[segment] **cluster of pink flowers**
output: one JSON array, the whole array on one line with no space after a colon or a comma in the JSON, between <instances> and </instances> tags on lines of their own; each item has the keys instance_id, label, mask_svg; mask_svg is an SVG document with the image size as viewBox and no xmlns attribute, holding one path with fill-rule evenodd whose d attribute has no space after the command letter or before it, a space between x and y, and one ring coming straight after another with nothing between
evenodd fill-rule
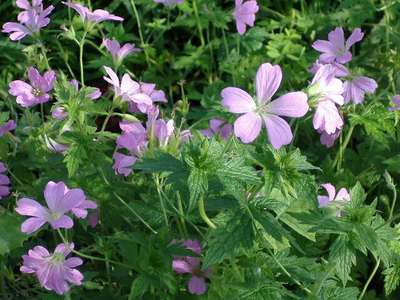
<instances>
[{"instance_id":1,"label":"cluster of pink flowers","mask_svg":"<svg viewBox=\"0 0 400 300\"><path fill-rule=\"evenodd\" d=\"M130 155L125 155L118 152L115 152L113 156L115 160L113 167L116 170L116 174L122 174L127 177L132 171L132 169L126 168L133 165L143 154L147 150L147 146L151 137L151 132L158 143L160 147L164 147L168 144L169 137L173 134L174 128L173 119L166 122L162 119L157 119L159 112L158 108L155 106L149 108L147 113L148 119L146 123L146 128L139 122L134 122L124 121L119 123L120 127L123 132L123 134L117 138L117 149L124 149L128 150Z\"/></svg>"},{"instance_id":2,"label":"cluster of pink flowers","mask_svg":"<svg viewBox=\"0 0 400 300\"><path fill-rule=\"evenodd\" d=\"M193 275L190 280L188 285L189 293L194 294L201 295L205 293L207 289L205 278L210 279L212 272L210 268L202 269L200 265L201 263L201 258L197 257L183 256L174 256L174 259L172 263L172 269L181 274L189 273ZM178 241L173 239L172 243L177 243L179 242L188 249L200 255L201 255L201 246L197 239L191 240L189 239L185 240L183 239Z\"/></svg>"},{"instance_id":3,"label":"cluster of pink flowers","mask_svg":"<svg viewBox=\"0 0 400 300\"><path fill-rule=\"evenodd\" d=\"M1 174L0 175L0 199L3 199L1 198L10 194L10 193L8 185L10 184L10 181L7 175ZM4 165L4 163L0 162L0 173L6 172L7 170Z\"/></svg>"},{"instance_id":4,"label":"cluster of pink flowers","mask_svg":"<svg viewBox=\"0 0 400 300\"><path fill-rule=\"evenodd\" d=\"M317 61L309 71L316 74L311 83L311 92L318 97L318 104L313 121L314 127L321 135L321 142L328 147L333 146L334 141L339 135L344 122L336 106L346 104L351 100L356 104L363 102L365 93L371 94L375 92L377 85L376 81L370 78L362 76L355 77L344 64L351 61L352 57L350 50L351 46L362 39L364 35L359 28L356 28L347 40L345 41L343 28L338 27L328 34L328 41L322 40L318 40L313 43L312 47L318 51L323 52ZM344 83L335 77L344 77L347 79Z\"/></svg>"},{"instance_id":5,"label":"cluster of pink flowers","mask_svg":"<svg viewBox=\"0 0 400 300\"><path fill-rule=\"evenodd\" d=\"M40 28L46 27L49 23L50 19L46 17L51 13L54 8L51 4L48 8L44 9L43 8L42 0L33 0L32 5L26 0L17 0L16 3L18 7L25 10L18 15L18 21L21 23L11 22L4 23L2 32L11 33L9 38L13 41L19 40L23 38L27 35L34 36L38 37Z\"/></svg>"},{"instance_id":6,"label":"cluster of pink flowers","mask_svg":"<svg viewBox=\"0 0 400 300\"><path fill-rule=\"evenodd\" d=\"M31 217L22 223L21 227L21 231L25 233L30 234L36 231L46 223L48 222L53 229L64 228L72 228L74 224L72 218L66 214L70 212L78 218L86 218L88 213L86 209L97 209L97 204L87 199L82 189L69 189L64 182L56 183L52 181L47 183L44 192L44 197L48 207L43 207L40 203L35 200L27 198L23 198L19 200L15 209L19 214ZM62 294L70 290L67 281L80 286L83 275L78 271L71 268L81 265L84 262L79 258L72 258L66 259L66 257L74 247L73 243L69 244L59 244L52 255L43 246L36 246L33 250L29 250L28 255L22 255L24 263L21 268L21 272L26 273L36 273L40 283L44 287L49 290L55 290L58 294Z\"/></svg>"}]
</instances>

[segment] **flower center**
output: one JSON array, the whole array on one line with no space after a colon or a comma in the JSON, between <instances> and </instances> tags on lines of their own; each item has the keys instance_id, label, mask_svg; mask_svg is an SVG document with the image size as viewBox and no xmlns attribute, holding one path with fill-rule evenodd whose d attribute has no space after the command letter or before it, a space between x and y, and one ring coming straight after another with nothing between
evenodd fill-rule
<instances>
[{"instance_id":1,"label":"flower center","mask_svg":"<svg viewBox=\"0 0 400 300\"><path fill-rule=\"evenodd\" d=\"M51 254L51 265L56 266L63 264L65 261L65 260L62 254L58 252Z\"/></svg>"},{"instance_id":2,"label":"flower center","mask_svg":"<svg viewBox=\"0 0 400 300\"><path fill-rule=\"evenodd\" d=\"M37 88L33 88L33 91L32 92L35 97L39 97L43 95L43 93L41 89Z\"/></svg>"}]
</instances>

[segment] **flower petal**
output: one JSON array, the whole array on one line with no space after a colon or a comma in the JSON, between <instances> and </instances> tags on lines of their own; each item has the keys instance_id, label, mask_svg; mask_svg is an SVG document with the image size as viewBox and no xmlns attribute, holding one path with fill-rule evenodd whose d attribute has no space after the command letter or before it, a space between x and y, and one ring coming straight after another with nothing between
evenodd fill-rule
<instances>
[{"instance_id":1,"label":"flower petal","mask_svg":"<svg viewBox=\"0 0 400 300\"><path fill-rule=\"evenodd\" d=\"M246 113L251 112L257 107L252 97L248 93L243 90L239 88L229 87L222 90L221 94L222 98L221 105L227 107L230 112L235 113Z\"/></svg>"},{"instance_id":2,"label":"flower petal","mask_svg":"<svg viewBox=\"0 0 400 300\"><path fill-rule=\"evenodd\" d=\"M240 138L243 143L249 143L255 140L259 134L260 132L262 123L261 118L259 114L249 112L242 116L237 119L234 124L234 132L236 136Z\"/></svg>"},{"instance_id":3,"label":"flower petal","mask_svg":"<svg viewBox=\"0 0 400 300\"><path fill-rule=\"evenodd\" d=\"M266 114L262 116L264 120L267 130L270 142L275 149L280 149L282 145L287 145L292 141L293 137L289 124L283 119L275 115L271 114Z\"/></svg>"},{"instance_id":4,"label":"flower petal","mask_svg":"<svg viewBox=\"0 0 400 300\"><path fill-rule=\"evenodd\" d=\"M18 201L17 206L15 209L18 213L22 215L29 216L37 217L43 219L47 219L48 217L48 213L44 207L36 201L31 199L25 198L23 198Z\"/></svg>"},{"instance_id":5,"label":"flower petal","mask_svg":"<svg viewBox=\"0 0 400 300\"><path fill-rule=\"evenodd\" d=\"M282 78L282 73L281 69L279 65L274 66L269 63L263 63L259 68L256 75L255 80L257 99L258 103L266 102L270 100L277 90L281 82Z\"/></svg>"},{"instance_id":6,"label":"flower petal","mask_svg":"<svg viewBox=\"0 0 400 300\"><path fill-rule=\"evenodd\" d=\"M286 94L271 102L267 105L268 111L275 115L293 117L301 117L305 115L309 110L309 106L307 102L308 98L306 94L302 92L292 92Z\"/></svg>"},{"instance_id":7,"label":"flower petal","mask_svg":"<svg viewBox=\"0 0 400 300\"><path fill-rule=\"evenodd\" d=\"M57 211L60 206L64 195L67 193L68 189L64 182L61 181L57 183L51 181L47 183L45 188L44 195L46 202L51 211Z\"/></svg>"},{"instance_id":8,"label":"flower petal","mask_svg":"<svg viewBox=\"0 0 400 300\"><path fill-rule=\"evenodd\" d=\"M198 277L194 275L190 280L188 286L189 292L192 294L202 295L203 294L206 292L207 288L205 281L205 278L201 277Z\"/></svg>"},{"instance_id":9,"label":"flower petal","mask_svg":"<svg viewBox=\"0 0 400 300\"><path fill-rule=\"evenodd\" d=\"M21 224L21 231L27 234L30 234L38 230L42 225L46 223L46 220L39 218L38 218L32 217L34 218L29 218Z\"/></svg>"},{"instance_id":10,"label":"flower petal","mask_svg":"<svg viewBox=\"0 0 400 300\"><path fill-rule=\"evenodd\" d=\"M67 228L68 229L73 227L73 221L70 217L66 215L62 215L58 220L51 220L50 223L53 229L63 228Z\"/></svg>"},{"instance_id":11,"label":"flower petal","mask_svg":"<svg viewBox=\"0 0 400 300\"><path fill-rule=\"evenodd\" d=\"M364 35L364 33L362 33L360 28L356 28L350 36L346 42L346 49L348 49L355 43L362 40Z\"/></svg>"},{"instance_id":12,"label":"flower petal","mask_svg":"<svg viewBox=\"0 0 400 300\"><path fill-rule=\"evenodd\" d=\"M328 183L324 184L321 184L321 186L325 188L327 192L329 197L329 201L333 201L335 197L336 192L334 186L332 184Z\"/></svg>"},{"instance_id":13,"label":"flower petal","mask_svg":"<svg viewBox=\"0 0 400 300\"><path fill-rule=\"evenodd\" d=\"M173 260L172 265L172 269L177 272L181 274L186 273L192 273L192 269L188 262L187 262L183 260Z\"/></svg>"}]
</instances>

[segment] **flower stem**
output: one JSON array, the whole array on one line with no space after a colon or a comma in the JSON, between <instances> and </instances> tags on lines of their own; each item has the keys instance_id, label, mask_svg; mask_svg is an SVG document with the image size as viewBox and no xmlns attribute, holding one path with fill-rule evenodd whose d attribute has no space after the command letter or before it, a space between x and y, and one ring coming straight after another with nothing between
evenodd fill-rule
<instances>
[{"instance_id":1,"label":"flower stem","mask_svg":"<svg viewBox=\"0 0 400 300\"><path fill-rule=\"evenodd\" d=\"M154 174L153 177L156 183L158 195L159 196L160 204L164 217L166 225L167 227L168 225L168 218L165 207L163 199L161 193L161 185L159 181L159 177L158 174Z\"/></svg>"},{"instance_id":2,"label":"flower stem","mask_svg":"<svg viewBox=\"0 0 400 300\"><path fill-rule=\"evenodd\" d=\"M143 48L143 49L146 59L147 64L150 68L150 63L149 56L147 52L147 47L146 49L145 44L143 36L141 27L141 23L138 12L135 5L134 0L130 0L131 5L133 9L135 16L137 20L137 23L139 35L141 41L141 45Z\"/></svg>"},{"instance_id":3,"label":"flower stem","mask_svg":"<svg viewBox=\"0 0 400 300\"><path fill-rule=\"evenodd\" d=\"M84 31L82 38L79 44L80 56L79 55L80 64L81 82L82 89L85 85L84 80L84 76L83 59L83 49L85 41L86 35L87 35L87 31Z\"/></svg>"},{"instance_id":4,"label":"flower stem","mask_svg":"<svg viewBox=\"0 0 400 300\"><path fill-rule=\"evenodd\" d=\"M182 226L182 227L184 234L184 238L187 239L188 237L188 233L187 228L185 222L185 218L184 220L183 216L184 215L182 203L179 191L177 193L177 197L178 207L180 214L180 219Z\"/></svg>"},{"instance_id":5,"label":"flower stem","mask_svg":"<svg viewBox=\"0 0 400 300\"><path fill-rule=\"evenodd\" d=\"M119 262L103 258L96 257L84 254L71 248L70 245L70 244L65 238L61 232L60 229L57 229L58 232L64 244L66 244L70 251L84 258L95 260L103 261L107 263L108 262L125 267L131 269L134 267Z\"/></svg>"},{"instance_id":6,"label":"flower stem","mask_svg":"<svg viewBox=\"0 0 400 300\"><path fill-rule=\"evenodd\" d=\"M393 199L391 207L389 217L389 221L392 218L396 202L397 198L397 192L396 187L397 186L393 185L391 187L393 191Z\"/></svg>"},{"instance_id":7,"label":"flower stem","mask_svg":"<svg viewBox=\"0 0 400 300\"><path fill-rule=\"evenodd\" d=\"M197 5L197 1L195 0L193 0L193 9L196 17L197 25L199 33L201 45L203 47L205 47L205 42L202 30L201 22L200 20L199 13Z\"/></svg>"},{"instance_id":8,"label":"flower stem","mask_svg":"<svg viewBox=\"0 0 400 300\"><path fill-rule=\"evenodd\" d=\"M204 201L203 197L200 197L199 202L199 209L200 215L204 221L210 228L215 229L217 228L214 224L208 217L206 214L204 206Z\"/></svg>"},{"instance_id":9,"label":"flower stem","mask_svg":"<svg viewBox=\"0 0 400 300\"><path fill-rule=\"evenodd\" d=\"M339 172L341 168L341 159L339 158L343 157L343 154L349 142L353 132L355 125L352 125L347 133L344 143L341 145L339 150L336 155L332 165L332 170L334 169L337 164L337 170Z\"/></svg>"},{"instance_id":10,"label":"flower stem","mask_svg":"<svg viewBox=\"0 0 400 300\"><path fill-rule=\"evenodd\" d=\"M376 263L375 267L372 272L365 285L364 286L364 287L361 294L358 299L359 300L361 300L364 296L369 285L378 269L380 264L380 259L378 259L378 261Z\"/></svg>"}]
</instances>

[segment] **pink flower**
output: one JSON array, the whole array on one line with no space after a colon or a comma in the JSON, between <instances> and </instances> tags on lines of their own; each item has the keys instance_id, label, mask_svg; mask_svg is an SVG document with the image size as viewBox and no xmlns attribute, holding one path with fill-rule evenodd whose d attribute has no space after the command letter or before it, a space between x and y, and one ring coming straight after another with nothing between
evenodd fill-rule
<instances>
[{"instance_id":1,"label":"pink flower","mask_svg":"<svg viewBox=\"0 0 400 300\"><path fill-rule=\"evenodd\" d=\"M343 28L336 27L336 29L328 34L328 41L324 40L318 40L313 43L312 47L317 50L324 53L320 55L319 60L322 63L330 63L335 60L340 63L344 63L348 62L352 59L352 55L349 50L352 45L357 42L362 40L364 35L359 28L356 28L345 43Z\"/></svg>"},{"instance_id":2,"label":"pink flower","mask_svg":"<svg viewBox=\"0 0 400 300\"><path fill-rule=\"evenodd\" d=\"M155 89L156 84L150 83L140 82L140 93L142 93L150 97L150 99L154 102L168 102L165 96L165 95L164 91ZM144 103L138 104L134 102L130 102L128 107L128 111L130 112L134 112L139 111L143 113L147 113L148 108L151 106Z\"/></svg>"},{"instance_id":3,"label":"pink flower","mask_svg":"<svg viewBox=\"0 0 400 300\"><path fill-rule=\"evenodd\" d=\"M328 196L318 196L319 207L321 207L329 204L330 201L339 201L343 200L347 201L351 201L350 196L347 190L348 189L343 188L339 190L339 191L336 196L336 191L333 185L329 183L325 183L327 184L321 184L326 190L328 192ZM337 216L339 217L341 216L340 211ZM339 207L343 207L341 205L337 204Z\"/></svg>"},{"instance_id":4,"label":"pink flower","mask_svg":"<svg viewBox=\"0 0 400 300\"><path fill-rule=\"evenodd\" d=\"M4 175L5 174L0 174L0 199L3 199L1 198L10 194L8 185L10 184L10 180L9 180L8 176ZM4 167L4 163L0 162L0 172L4 172L8 170Z\"/></svg>"},{"instance_id":5,"label":"pink flower","mask_svg":"<svg viewBox=\"0 0 400 300\"><path fill-rule=\"evenodd\" d=\"M102 66L106 71L110 77L103 76L104 80L105 80L109 83L114 86L115 96L121 96L122 101L134 102L134 103L139 104L152 105L152 99L147 95L141 92L139 83L131 79L131 78L128 74L124 74L122 78L121 83L116 73L110 68L106 66Z\"/></svg>"},{"instance_id":6,"label":"pink flower","mask_svg":"<svg viewBox=\"0 0 400 300\"><path fill-rule=\"evenodd\" d=\"M42 5L40 5L40 9L33 9L23 12L19 14L18 19L22 24L14 22L8 22L4 24L2 32L6 32L7 33L12 32L10 35L10 39L13 41L19 40L28 35L32 36L42 28L48 25L50 21L50 19L46 17L48 16L54 8L54 6L50 6L46 9L44 11Z\"/></svg>"},{"instance_id":7,"label":"pink flower","mask_svg":"<svg viewBox=\"0 0 400 300\"><path fill-rule=\"evenodd\" d=\"M325 131L318 129L318 133L322 134L321 135L320 138L320 142L327 147L330 148L334 145L334 141L340 136L341 130L337 129L336 130L333 134L329 134Z\"/></svg>"},{"instance_id":8,"label":"pink flower","mask_svg":"<svg viewBox=\"0 0 400 300\"><path fill-rule=\"evenodd\" d=\"M254 26L255 16L259 9L259 6L257 5L257 1L254 0L248 1L243 4L243 0L236 0L235 3L235 10L233 13L234 18L236 19L236 24L237 30L241 36L242 35L244 34L246 30L246 24L252 27Z\"/></svg>"},{"instance_id":9,"label":"pink flower","mask_svg":"<svg viewBox=\"0 0 400 300\"><path fill-rule=\"evenodd\" d=\"M13 81L9 84L10 88L9 93L12 95L17 96L16 102L22 106L27 107L31 106L35 104L47 102L51 98L47 92L53 89L53 83L56 79L54 71L47 71L42 77L37 70L36 68L30 67L28 72L28 76L32 85L30 85L20 80Z\"/></svg>"},{"instance_id":10,"label":"pink flower","mask_svg":"<svg viewBox=\"0 0 400 300\"><path fill-rule=\"evenodd\" d=\"M279 149L282 145L286 145L291 142L293 137L289 124L278 116L301 117L305 115L309 108L307 101L307 95L302 92L294 92L288 93L271 102L271 98L277 90L281 82L282 76L281 68L277 65L274 66L268 63L264 63L260 67L255 78L256 84L257 102L246 92L241 89L233 87L229 87L222 90L221 94L223 99L221 103L224 106L232 113L242 113L246 114L237 119L234 124L234 132L236 136L240 138L243 143L250 143L259 135L263 120L266 126L269 138L272 145L275 149Z\"/></svg>"},{"instance_id":11,"label":"pink flower","mask_svg":"<svg viewBox=\"0 0 400 300\"><path fill-rule=\"evenodd\" d=\"M396 105L397 105L397 106L389 108L390 111L399 110L400 110L400 95L398 94L394 96L391 101Z\"/></svg>"},{"instance_id":12,"label":"pink flower","mask_svg":"<svg viewBox=\"0 0 400 300\"><path fill-rule=\"evenodd\" d=\"M193 257L187 256L183 257L179 256L174 256L174 261L173 259L172 266L173 270L181 274L188 273L193 274L188 284L189 292L193 294L201 295L205 293L207 289L205 278L210 278L211 271L208 267L203 271L200 266L201 260L199 257ZM200 244L197 239L191 240L190 239L186 240L183 239L179 241L173 240L172 243L180 242L188 249L200 255L201 255L201 248Z\"/></svg>"},{"instance_id":13,"label":"pink flower","mask_svg":"<svg viewBox=\"0 0 400 300\"><path fill-rule=\"evenodd\" d=\"M49 150L60 153L65 151L69 149L69 146L66 146L59 143L55 141L46 135L44 135L44 138L46 146Z\"/></svg>"},{"instance_id":14,"label":"pink flower","mask_svg":"<svg viewBox=\"0 0 400 300\"><path fill-rule=\"evenodd\" d=\"M225 120L220 119L216 118L214 118L210 120L209 125L210 123L210 127L209 129L199 130L200 133L202 133L211 138L215 136L219 133L222 140L227 140L231 135L233 131L232 129L232 125L231 124L227 124Z\"/></svg>"},{"instance_id":15,"label":"pink flower","mask_svg":"<svg viewBox=\"0 0 400 300\"><path fill-rule=\"evenodd\" d=\"M340 64L336 62L332 62L331 64L334 69L334 77L341 77L348 76L349 73L347 68L341 64ZM325 65L325 64L320 63L318 60L313 64L313 67L307 70L309 72L313 74L315 74L321 67Z\"/></svg>"},{"instance_id":16,"label":"pink flower","mask_svg":"<svg viewBox=\"0 0 400 300\"><path fill-rule=\"evenodd\" d=\"M373 94L378 86L375 80L364 76L358 77L351 77L346 81L344 83L344 90L343 94L344 98L344 104L349 103L352 99L355 104L359 104L363 102L365 93L369 94Z\"/></svg>"},{"instance_id":17,"label":"pink flower","mask_svg":"<svg viewBox=\"0 0 400 300\"><path fill-rule=\"evenodd\" d=\"M108 20L123 21L124 19L120 17L113 15L106 11L101 9L97 9L92 12L86 7L83 6L79 4L75 4L70 2L66 2L62 1L62 3L72 8L79 13L80 16L84 24L85 29L86 31L90 31L96 24L106 20Z\"/></svg>"},{"instance_id":18,"label":"pink flower","mask_svg":"<svg viewBox=\"0 0 400 300\"><path fill-rule=\"evenodd\" d=\"M1 126L0 127L0 137L4 135L7 132L13 130L17 127L17 125L13 120L9 120L5 125Z\"/></svg>"},{"instance_id":19,"label":"pink flower","mask_svg":"<svg viewBox=\"0 0 400 300\"><path fill-rule=\"evenodd\" d=\"M183 3L184 0L154 0L154 2L158 3L162 3L166 6L171 6L175 4L179 4Z\"/></svg>"},{"instance_id":20,"label":"pink flower","mask_svg":"<svg viewBox=\"0 0 400 300\"><path fill-rule=\"evenodd\" d=\"M36 201L31 199L25 198L20 199L17 204L18 205L15 209L20 215L31 216L31 217L21 224L21 231L30 234L34 232L48 221L53 229L62 228L73 228L73 220L65 214L75 208L81 207L90 200L86 200L83 190L79 189L68 189L64 182L60 182L56 183L51 181L47 183L44 191L44 195L48 208L44 207ZM94 203L93 207L97 207Z\"/></svg>"},{"instance_id":21,"label":"pink flower","mask_svg":"<svg viewBox=\"0 0 400 300\"><path fill-rule=\"evenodd\" d=\"M54 253L50 254L48 250L41 246L37 246L28 251L28 255L22 255L23 265L19 270L23 273L35 273L39 280L41 286L49 290L55 290L57 294L61 295L69 291L70 288L66 281L76 285L81 285L81 281L83 280L83 275L77 270L72 268L79 266L83 263L82 259L76 257L66 258L74 247L74 243L68 245L61 243L55 249Z\"/></svg>"},{"instance_id":22,"label":"pink flower","mask_svg":"<svg viewBox=\"0 0 400 300\"><path fill-rule=\"evenodd\" d=\"M313 118L313 125L316 130L320 130L325 132L328 134L333 134L342 127L344 123L336 106L334 103L328 100L324 100L326 101L321 101L318 105Z\"/></svg>"},{"instance_id":23,"label":"pink flower","mask_svg":"<svg viewBox=\"0 0 400 300\"><path fill-rule=\"evenodd\" d=\"M95 87L88 87L94 90L91 94L87 94L86 97L87 98L89 98L93 100L98 99L102 94L99 88ZM79 84L77 80L76 79L72 79L69 83L71 83L76 89L76 91L79 91Z\"/></svg>"},{"instance_id":24,"label":"pink flower","mask_svg":"<svg viewBox=\"0 0 400 300\"><path fill-rule=\"evenodd\" d=\"M65 108L63 107L59 107L55 108L52 112L52 117L57 119L61 119L65 118L68 114L68 112L64 112L65 110Z\"/></svg>"},{"instance_id":25,"label":"pink flower","mask_svg":"<svg viewBox=\"0 0 400 300\"><path fill-rule=\"evenodd\" d=\"M132 52L139 52L142 50L138 48L134 48L135 44L128 43L124 44L122 48L121 47L118 41L115 40L103 39L103 43L110 52L112 54L115 65L118 66L120 65L125 56Z\"/></svg>"}]
</instances>

